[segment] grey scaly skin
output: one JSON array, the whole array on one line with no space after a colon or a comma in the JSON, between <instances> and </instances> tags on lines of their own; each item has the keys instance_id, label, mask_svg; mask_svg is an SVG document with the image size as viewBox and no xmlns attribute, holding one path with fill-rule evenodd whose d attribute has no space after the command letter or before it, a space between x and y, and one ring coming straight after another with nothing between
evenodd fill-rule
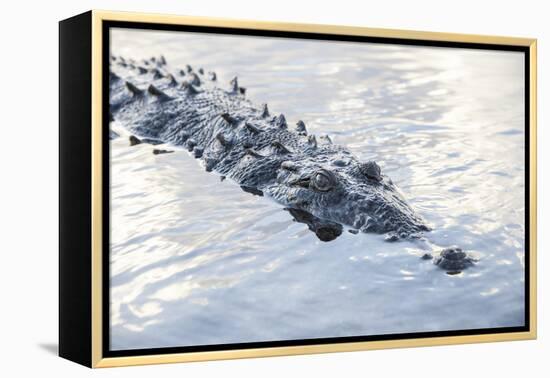
<instances>
[{"instance_id":1,"label":"grey scaly skin","mask_svg":"<svg viewBox=\"0 0 550 378\"><path fill-rule=\"evenodd\" d=\"M110 121L116 120L141 139L134 136L130 137L131 145L146 143L154 144L165 143L184 147L201 159L207 171L214 171L233 180L249 193L269 196L281 204L297 222L304 223L323 241L333 240L342 233L342 225L350 226L352 234L358 231L387 234L386 240L392 241L408 237L417 237L429 228L421 217L411 208L390 178L383 174L375 161L362 162L343 146L334 145L328 136L318 138L308 134L305 124L300 120L293 129L288 126L284 115L272 116L266 105L257 106L245 97L245 88L239 86L236 77L232 80L228 89L220 88L215 72L205 73L202 67L195 72L188 64L185 69L169 69L164 58L136 61L112 56L110 63ZM473 265L476 260L456 247L442 249L435 259L428 253L423 256L424 260L434 260L434 264L454 275ZM154 148L153 153L158 154L173 152ZM111 132L111 140L119 136Z\"/></svg>"},{"instance_id":2,"label":"grey scaly skin","mask_svg":"<svg viewBox=\"0 0 550 378\"><path fill-rule=\"evenodd\" d=\"M201 68L196 72L189 66L184 69L171 69L164 58L141 61L112 57L110 64L110 116L139 137L187 148L197 158L201 159L207 171L214 171L231 179L242 187L256 194L265 194L287 208L308 213L319 219L346 225L364 232L389 233L390 240L410 236L429 229L425 222L410 206L390 178L383 174L376 162L362 162L345 147L333 144L328 137L317 138L307 132L305 124L300 120L294 128L287 125L284 115L271 115L266 105L257 106L245 97L245 89L239 86L236 78L231 81L229 88L219 87L215 73L205 73Z\"/></svg>"}]
</instances>

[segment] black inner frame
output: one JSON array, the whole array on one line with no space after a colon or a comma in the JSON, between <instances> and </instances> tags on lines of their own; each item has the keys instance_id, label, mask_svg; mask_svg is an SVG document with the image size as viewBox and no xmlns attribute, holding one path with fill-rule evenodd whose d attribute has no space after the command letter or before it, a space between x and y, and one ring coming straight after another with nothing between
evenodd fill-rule
<instances>
[{"instance_id":1,"label":"black inner frame","mask_svg":"<svg viewBox=\"0 0 550 378\"><path fill-rule=\"evenodd\" d=\"M506 333L515 332L528 332L530 328L530 229L530 64L529 47L523 46L439 41L378 37L339 35L316 33L258 30L220 27L179 25L118 21L102 21L102 65L103 69L102 86L102 145L103 149L102 164L103 174L102 181L103 201L102 284L102 313L103 327L102 331L103 341L102 349L103 357L118 357L214 351L260 348L297 346L406 339ZM110 350L110 202L109 198L110 182L109 113L109 82L110 28L121 28L163 31L195 32L249 36L352 42L359 42L431 47L447 47L489 50L523 52L524 56L525 90L525 204L525 310L525 326L425 332L342 337L333 337L295 340L287 340L173 347L118 350Z\"/></svg>"}]
</instances>

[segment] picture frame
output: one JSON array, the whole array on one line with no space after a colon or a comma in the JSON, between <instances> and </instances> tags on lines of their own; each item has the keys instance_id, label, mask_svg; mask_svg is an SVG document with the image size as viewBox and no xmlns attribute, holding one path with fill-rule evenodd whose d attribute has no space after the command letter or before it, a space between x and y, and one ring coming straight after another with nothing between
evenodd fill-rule
<instances>
[{"instance_id":1,"label":"picture frame","mask_svg":"<svg viewBox=\"0 0 550 378\"><path fill-rule=\"evenodd\" d=\"M536 284L537 136L536 132L537 108L536 39L367 28L360 27L263 22L167 15L131 13L93 10L59 22L59 46L60 209L59 252L59 356L88 367L105 367L320 353L410 347L535 339L537 327ZM248 340L190 345L173 345L112 350L110 346L111 318L110 234L112 230L109 217L112 211L109 200L111 160L109 135L111 118L109 94L112 30L121 29L178 33L211 34L213 38L225 36L299 40L331 43L348 42L373 45L460 49L479 51L512 52L521 54L523 66L523 135L523 180L523 240L521 261L523 266L522 291L524 316L522 326L508 326L368 334L314 336L300 339Z\"/></svg>"}]
</instances>

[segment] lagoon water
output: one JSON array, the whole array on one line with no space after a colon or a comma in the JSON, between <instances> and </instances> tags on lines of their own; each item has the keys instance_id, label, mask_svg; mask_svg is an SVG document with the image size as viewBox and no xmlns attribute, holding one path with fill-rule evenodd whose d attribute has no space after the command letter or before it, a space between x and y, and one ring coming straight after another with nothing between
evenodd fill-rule
<instances>
[{"instance_id":1,"label":"lagoon water","mask_svg":"<svg viewBox=\"0 0 550 378\"><path fill-rule=\"evenodd\" d=\"M128 146L128 133L115 121L111 127L122 136L111 142L111 346L112 350L417 332L519 326L524 324L525 173L524 168L524 61L521 53L508 52L260 38L116 29L111 32L111 53L137 59L163 54L172 67L190 66L216 71L220 82L226 84L236 74L251 101L268 103L272 114L284 113L291 126L301 118L313 134L328 134L335 143L348 146L361 160L375 159L434 230L425 234L426 241L385 242L383 235L344 233L334 241L323 242L269 198L253 196L214 173L209 173L184 150L164 145L175 153L154 156L151 145ZM476 266L452 276L419 256L454 244L480 259Z\"/></svg>"}]
</instances>

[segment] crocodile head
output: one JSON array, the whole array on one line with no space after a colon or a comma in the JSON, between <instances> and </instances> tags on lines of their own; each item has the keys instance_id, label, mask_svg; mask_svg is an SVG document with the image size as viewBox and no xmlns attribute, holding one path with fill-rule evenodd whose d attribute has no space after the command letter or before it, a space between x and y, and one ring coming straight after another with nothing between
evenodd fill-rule
<instances>
[{"instance_id":1,"label":"crocodile head","mask_svg":"<svg viewBox=\"0 0 550 378\"><path fill-rule=\"evenodd\" d=\"M336 159L330 158L321 163L313 160L303 160L298 162L286 161L282 163L277 175L277 184L267 189L268 194L288 207L311 213L316 217L349 226L364 232L383 233L395 232L401 238L415 233L429 230L423 219L412 209L391 179L382 173L377 163L371 161L364 163L351 156Z\"/></svg>"}]
</instances>

